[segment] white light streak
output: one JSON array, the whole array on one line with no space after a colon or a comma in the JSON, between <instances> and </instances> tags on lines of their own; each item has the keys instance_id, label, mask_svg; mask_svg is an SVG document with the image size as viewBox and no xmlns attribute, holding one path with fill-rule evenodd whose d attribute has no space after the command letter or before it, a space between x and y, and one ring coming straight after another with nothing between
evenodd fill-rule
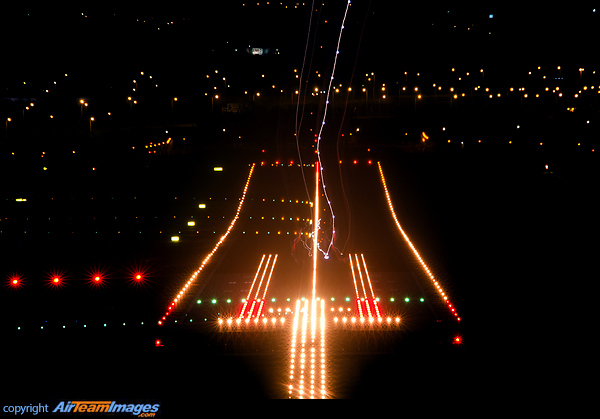
<instances>
[{"instance_id":1,"label":"white light streak","mask_svg":"<svg viewBox=\"0 0 600 419\"><path fill-rule=\"evenodd\" d=\"M319 165L318 161L315 165L315 195L314 216L314 220L317 220L313 224L314 228L313 237L313 272L312 295L313 301L316 297L317 264L318 253L317 251L318 245L318 234L320 221L319 216Z\"/></svg>"},{"instance_id":2,"label":"white light streak","mask_svg":"<svg viewBox=\"0 0 600 419\"><path fill-rule=\"evenodd\" d=\"M331 238L326 250L324 251L320 249L327 258L328 256L335 237L335 217L330 198L329 198L325 184L323 170L323 165L321 160L320 149L321 136L326 119L330 95L338 58L342 34L344 28L344 24L351 1L348 0L344 14L338 38L332 72L328 87L322 121L317 137L317 144L316 148L319 165L320 168L321 182L323 186L323 191L328 204L331 215L332 231Z\"/></svg>"}]
</instances>

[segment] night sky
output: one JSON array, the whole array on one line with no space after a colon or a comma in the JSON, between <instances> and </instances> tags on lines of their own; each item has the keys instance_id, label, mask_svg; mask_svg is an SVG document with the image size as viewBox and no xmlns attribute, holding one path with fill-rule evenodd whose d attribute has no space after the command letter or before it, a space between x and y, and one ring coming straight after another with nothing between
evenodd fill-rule
<instances>
[{"instance_id":1,"label":"night sky","mask_svg":"<svg viewBox=\"0 0 600 419\"><path fill-rule=\"evenodd\" d=\"M104 4L95 7L81 6L12 6L2 12L2 35L5 40L4 57L10 60L9 68L34 71L41 63L47 69L66 65L84 67L94 64L110 68L148 60L157 66L178 63L191 64L211 50L225 50L227 41L234 45L261 44L280 48L291 61L297 63L305 41L308 19L308 5L293 9L294 2L283 2L287 9L275 2L244 3L240 1L229 1L207 6L147 5L129 6ZM469 62L493 65L509 68L525 64L558 65L565 60L574 60L580 65L590 64L589 48L598 34L598 15L591 6L520 7L503 3L469 7L435 2L431 4L393 5L388 2L372 1L368 2L353 2L348 17L348 29L343 42L344 52L353 54L362 31L361 60L378 70L393 72L393 64L415 68L427 63L428 67L441 66L455 66ZM327 4L315 14L315 28L318 14L321 20L318 30L324 42L337 30L344 2L337 6ZM163 32L158 36L159 26Z\"/></svg>"}]
</instances>

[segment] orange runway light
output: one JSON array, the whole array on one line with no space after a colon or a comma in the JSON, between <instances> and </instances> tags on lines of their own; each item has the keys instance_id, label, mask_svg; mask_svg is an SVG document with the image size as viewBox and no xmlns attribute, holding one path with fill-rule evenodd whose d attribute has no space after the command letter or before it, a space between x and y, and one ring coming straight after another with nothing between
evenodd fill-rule
<instances>
[{"instance_id":1,"label":"orange runway light","mask_svg":"<svg viewBox=\"0 0 600 419\"><path fill-rule=\"evenodd\" d=\"M401 226L394 210L386 183L381 164L378 161L378 166L382 183L386 197L390 212L397 227L402 236L409 247L436 289L440 297L448 307L452 314L453 314L457 321L461 322L461 319L449 300L448 297L438 281L436 279L431 271Z\"/></svg>"}]
</instances>

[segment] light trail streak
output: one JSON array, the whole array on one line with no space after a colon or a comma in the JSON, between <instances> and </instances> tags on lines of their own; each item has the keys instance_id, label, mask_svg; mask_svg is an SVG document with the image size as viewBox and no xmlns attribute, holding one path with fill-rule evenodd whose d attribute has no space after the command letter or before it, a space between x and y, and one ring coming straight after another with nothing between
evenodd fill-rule
<instances>
[{"instance_id":1,"label":"light trail streak","mask_svg":"<svg viewBox=\"0 0 600 419\"><path fill-rule=\"evenodd\" d=\"M296 303L291 337L290 352L289 383L287 387L289 398L327 398L326 375L325 330L326 326L325 311L325 303L323 299L312 300L306 299L303 305L299 299ZM310 339L306 336L310 328Z\"/></svg>"},{"instance_id":2,"label":"light trail streak","mask_svg":"<svg viewBox=\"0 0 600 419\"><path fill-rule=\"evenodd\" d=\"M250 300L250 296L252 292L255 283L262 266L262 264L266 256L264 253L263 255L260 262L249 291L248 295L245 300L240 313L239 318L243 318L244 316L244 312L247 305Z\"/></svg>"},{"instance_id":3,"label":"light trail streak","mask_svg":"<svg viewBox=\"0 0 600 419\"><path fill-rule=\"evenodd\" d=\"M354 288L355 288L356 296L357 300L361 299L360 298L357 286L354 268L354 267L351 255L349 259L350 262L351 270L353 278Z\"/></svg>"},{"instance_id":4,"label":"light trail streak","mask_svg":"<svg viewBox=\"0 0 600 419\"><path fill-rule=\"evenodd\" d=\"M316 297L317 264L318 250L318 240L319 218L319 164L317 161L315 164L315 202L314 207L313 228L314 226L313 235L313 272L312 295L313 301Z\"/></svg>"},{"instance_id":5,"label":"light trail streak","mask_svg":"<svg viewBox=\"0 0 600 419\"><path fill-rule=\"evenodd\" d=\"M274 267L277 260L278 255L276 254L272 263L267 282L264 289L263 295L261 299L259 308L257 313L257 317L260 317L263 307L268 287L269 287L270 282ZM267 265L268 267L268 263L267 261Z\"/></svg>"},{"instance_id":6,"label":"light trail streak","mask_svg":"<svg viewBox=\"0 0 600 419\"><path fill-rule=\"evenodd\" d=\"M258 300L260 301L259 305L256 315L257 320L259 317L260 319L260 315L262 311L264 304L264 300ZM266 323L266 319L262 319L265 321Z\"/></svg>"},{"instance_id":7,"label":"light trail streak","mask_svg":"<svg viewBox=\"0 0 600 419\"><path fill-rule=\"evenodd\" d=\"M364 258L364 254L361 254L361 258L362 260L365 273L367 280L371 293L372 298L372 302L374 306L376 314L378 319L381 319L381 316L377 302L377 300L373 290L372 285L368 271L366 263ZM368 305L368 300L367 303Z\"/></svg>"},{"instance_id":8,"label":"light trail streak","mask_svg":"<svg viewBox=\"0 0 600 419\"><path fill-rule=\"evenodd\" d=\"M182 299L209 261L229 235L239 217L249 186L250 181L255 167L255 163L252 163L243 191L243 192L234 217L226 231L221 237L210 253L205 257L200 266L191 276L180 290L176 296L171 302L162 318L158 321L158 325L162 325L166 319Z\"/></svg>"},{"instance_id":9,"label":"light trail streak","mask_svg":"<svg viewBox=\"0 0 600 419\"><path fill-rule=\"evenodd\" d=\"M269 264L273 255L269 254L269 255L263 269L263 263L266 256L263 254L249 291L241 310L238 319L242 319L246 317L249 319L253 317L254 310L256 303L259 303L256 313L254 317L259 318L262 312L267 292L278 255L276 253L274 257L269 271ZM262 267L262 273L261 278L256 290L254 299L251 298L256 281L261 270ZM263 290L262 297L259 298L263 281L268 270L269 272L268 278ZM250 301L252 301L249 311L247 313L245 310Z\"/></svg>"},{"instance_id":10,"label":"light trail streak","mask_svg":"<svg viewBox=\"0 0 600 419\"><path fill-rule=\"evenodd\" d=\"M301 124L301 120L299 126L298 119L298 115L300 104L300 100L302 89L302 82L304 74L304 70L310 37L312 22L312 18L314 7L314 0L312 0L311 11L309 21L307 37L302 65L299 77L298 95L297 100L295 119L295 135L297 150L300 164L302 167L302 158L300 150L299 129ZM310 193L309 193L305 175L303 168L301 171L306 192L308 198L310 199ZM306 91L303 97L306 98ZM304 111L304 103L303 105L303 113Z\"/></svg>"},{"instance_id":11,"label":"light trail streak","mask_svg":"<svg viewBox=\"0 0 600 419\"><path fill-rule=\"evenodd\" d=\"M367 296L364 284L362 273L360 267L360 265L357 254L355 254L356 261L357 265L357 268L359 275L362 287L364 298L368 316L370 318L372 317L370 309L368 302L368 296Z\"/></svg>"},{"instance_id":12,"label":"light trail streak","mask_svg":"<svg viewBox=\"0 0 600 419\"><path fill-rule=\"evenodd\" d=\"M320 371L321 393L321 398L325 398L327 393L326 392L326 380L325 357L325 332L326 328L325 313L325 301L321 298L321 306L320 329L320 356L321 360L320 365Z\"/></svg>"},{"instance_id":13,"label":"light trail streak","mask_svg":"<svg viewBox=\"0 0 600 419\"><path fill-rule=\"evenodd\" d=\"M425 271L441 297L447 305L448 308L455 317L457 321L461 321L461 319L439 283L435 278L431 271L424 261L404 230L402 228L397 217L392 204L391 199L380 162L378 162L378 166L388 205L396 226L422 267Z\"/></svg>"},{"instance_id":14,"label":"light trail streak","mask_svg":"<svg viewBox=\"0 0 600 419\"><path fill-rule=\"evenodd\" d=\"M257 288L255 298L253 299L258 300L258 296L260 291L260 288L264 279L269 263L272 255L269 255L264 269L262 274L261 279Z\"/></svg>"},{"instance_id":15,"label":"light trail streak","mask_svg":"<svg viewBox=\"0 0 600 419\"><path fill-rule=\"evenodd\" d=\"M298 326L300 314L300 305L301 301L297 299L294 313L294 317L292 329L292 337L290 347L290 373L289 377L290 381L288 388L289 397L291 398L293 393L294 388L293 383L296 366L296 346L297 340Z\"/></svg>"},{"instance_id":16,"label":"light trail streak","mask_svg":"<svg viewBox=\"0 0 600 419\"><path fill-rule=\"evenodd\" d=\"M363 300L369 322L373 322L376 317L379 322L383 321L376 297L374 293L372 285L365 261L364 254L361 254L361 258L364 271L364 277L361 268L361 264L358 258L358 254L351 254L349 258L350 265L356 297L356 301L359 318L363 322L365 318L363 310ZM356 279L356 271L358 271L361 283L362 293L362 298ZM365 278L371 294L370 296L368 295L365 284ZM356 266L353 261L353 257L356 261ZM374 310L375 316L372 315ZM337 317L333 320L337 321Z\"/></svg>"},{"instance_id":17,"label":"light trail streak","mask_svg":"<svg viewBox=\"0 0 600 419\"><path fill-rule=\"evenodd\" d=\"M329 252L332 246L335 235L335 217L329 196L328 195L324 180L323 169L320 153L320 145L322 132L325 124L329 102L329 97L331 93L331 89L334 78L337 62L342 35L346 18L351 1L348 0L346 6L338 38L332 71L328 86L324 110L322 122L317 137L317 146L316 148L318 161L321 173L321 181L325 198L326 199L331 213L332 223L332 233L330 241L326 251L323 252L327 259L329 256Z\"/></svg>"},{"instance_id":18,"label":"light trail streak","mask_svg":"<svg viewBox=\"0 0 600 419\"><path fill-rule=\"evenodd\" d=\"M274 267L276 263L278 255L276 253L271 268L267 282L267 283L265 286L262 298L263 300L265 299L267 290L270 283L270 282Z\"/></svg>"},{"instance_id":19,"label":"light trail streak","mask_svg":"<svg viewBox=\"0 0 600 419\"><path fill-rule=\"evenodd\" d=\"M358 311L360 318L361 318L365 317L363 315L360 297L357 285L355 272L354 265L352 261L352 257L350 254L350 263L353 279L356 295L356 302Z\"/></svg>"},{"instance_id":20,"label":"light trail streak","mask_svg":"<svg viewBox=\"0 0 600 419\"><path fill-rule=\"evenodd\" d=\"M248 312L248 317L246 318L250 319L252 316L253 311L257 301L255 300L253 300L249 311Z\"/></svg>"}]
</instances>

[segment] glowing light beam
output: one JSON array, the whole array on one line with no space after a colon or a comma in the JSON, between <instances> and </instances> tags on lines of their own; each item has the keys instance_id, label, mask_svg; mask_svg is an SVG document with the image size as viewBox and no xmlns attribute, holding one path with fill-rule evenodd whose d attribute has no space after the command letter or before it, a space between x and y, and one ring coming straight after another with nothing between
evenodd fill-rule
<instances>
[{"instance_id":1,"label":"glowing light beam","mask_svg":"<svg viewBox=\"0 0 600 419\"><path fill-rule=\"evenodd\" d=\"M313 225L314 229L313 234L313 272L312 295L313 301L316 297L317 266L318 246L318 240L319 218L319 164L317 161L315 164L315 201L314 210Z\"/></svg>"}]
</instances>

